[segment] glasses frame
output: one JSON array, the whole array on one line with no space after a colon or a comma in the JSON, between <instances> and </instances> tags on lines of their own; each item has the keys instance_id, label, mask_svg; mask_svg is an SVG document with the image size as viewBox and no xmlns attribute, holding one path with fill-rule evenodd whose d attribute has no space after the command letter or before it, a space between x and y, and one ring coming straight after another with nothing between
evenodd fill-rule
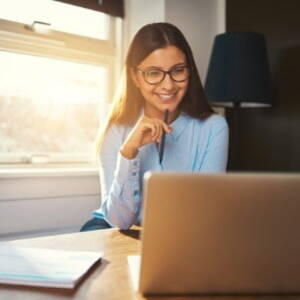
<instances>
[{"instance_id":1,"label":"glasses frame","mask_svg":"<svg viewBox=\"0 0 300 300\"><path fill-rule=\"evenodd\" d=\"M155 83L148 82L146 79L146 73L149 71L145 71L141 69L137 68L135 69L141 73L143 78L145 82L151 85L155 85L159 84L165 80L166 75L169 75L171 79L175 82L183 82L188 80L190 74L189 71L190 68L187 66L178 66L173 68L168 71L166 71L156 68L158 69L150 69L153 70L157 70L163 73L163 77L162 78L159 82ZM175 80L172 75L172 72L178 68L184 68L188 70L188 75L186 79L180 80Z\"/></svg>"}]
</instances>

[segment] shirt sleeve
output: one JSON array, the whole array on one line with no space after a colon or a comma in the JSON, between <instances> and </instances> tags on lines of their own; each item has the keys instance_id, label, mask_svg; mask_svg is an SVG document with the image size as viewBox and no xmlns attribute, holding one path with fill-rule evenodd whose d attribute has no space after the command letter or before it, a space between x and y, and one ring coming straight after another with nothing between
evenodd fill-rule
<instances>
[{"instance_id":1,"label":"shirt sleeve","mask_svg":"<svg viewBox=\"0 0 300 300\"><path fill-rule=\"evenodd\" d=\"M121 155L120 150L124 138L123 137L124 133L119 126L112 125L106 133L100 155L100 164L99 169L102 203L100 208L92 213L96 217L104 217L110 225L123 229L127 229L136 221L141 205L140 197L139 174L140 162L140 158L131 159L127 159Z\"/></svg>"},{"instance_id":2,"label":"shirt sleeve","mask_svg":"<svg viewBox=\"0 0 300 300\"><path fill-rule=\"evenodd\" d=\"M204 159L201 169L201 172L205 172L209 173L216 172L225 172L227 167L228 156L229 136L229 131L227 123L224 118L220 116L216 116L212 122L212 126L210 130L210 137L208 142Z\"/></svg>"}]
</instances>

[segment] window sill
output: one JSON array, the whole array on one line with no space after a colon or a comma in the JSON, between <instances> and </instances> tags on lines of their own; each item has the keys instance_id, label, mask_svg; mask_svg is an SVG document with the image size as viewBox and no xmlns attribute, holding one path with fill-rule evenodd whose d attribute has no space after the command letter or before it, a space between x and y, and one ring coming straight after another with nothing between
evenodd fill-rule
<instances>
[{"instance_id":1,"label":"window sill","mask_svg":"<svg viewBox=\"0 0 300 300\"><path fill-rule=\"evenodd\" d=\"M35 167L26 165L1 165L0 174L0 179L7 178L12 178L35 177L64 177L69 176L67 177L86 176L93 176L98 175L98 170L97 166L83 166L69 165L71 166L63 165L39 166Z\"/></svg>"},{"instance_id":2,"label":"window sill","mask_svg":"<svg viewBox=\"0 0 300 300\"><path fill-rule=\"evenodd\" d=\"M99 178L98 171L96 167L87 166L83 167L73 166L68 167L66 165L58 167L58 166L22 168L18 166L6 168L0 170L0 189L1 193L0 197L0 201L6 201L24 199L28 199L69 197L99 194Z\"/></svg>"}]
</instances>

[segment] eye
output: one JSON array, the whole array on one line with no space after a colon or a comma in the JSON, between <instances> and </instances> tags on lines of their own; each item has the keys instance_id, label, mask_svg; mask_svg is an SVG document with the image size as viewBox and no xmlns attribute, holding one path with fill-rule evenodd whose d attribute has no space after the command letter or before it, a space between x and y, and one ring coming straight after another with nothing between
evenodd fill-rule
<instances>
[{"instance_id":1,"label":"eye","mask_svg":"<svg viewBox=\"0 0 300 300\"><path fill-rule=\"evenodd\" d=\"M157 77L161 76L161 72L162 73L160 70L152 69L154 70L150 70L146 72L146 75L149 77Z\"/></svg>"},{"instance_id":2,"label":"eye","mask_svg":"<svg viewBox=\"0 0 300 300\"><path fill-rule=\"evenodd\" d=\"M182 67L184 66L175 68L171 71L173 75L179 75L186 72L186 67Z\"/></svg>"}]
</instances>

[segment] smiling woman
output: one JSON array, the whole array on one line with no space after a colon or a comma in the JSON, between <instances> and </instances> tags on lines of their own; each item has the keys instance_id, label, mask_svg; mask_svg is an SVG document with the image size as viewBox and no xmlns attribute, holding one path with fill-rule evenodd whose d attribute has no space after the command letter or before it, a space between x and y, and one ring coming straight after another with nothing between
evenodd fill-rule
<instances>
[{"instance_id":1,"label":"smiling woman","mask_svg":"<svg viewBox=\"0 0 300 300\"><path fill-rule=\"evenodd\" d=\"M124 70L124 88L121 93L116 99L107 123L100 133L98 141L100 165L101 194L102 204L100 208L93 213L94 219L90 220L82 227L83 231L110 227L114 226L124 229L141 222L143 201L142 197L143 177L146 171L161 171L165 170L191 172L222 172L226 170L228 147L228 127L224 118L214 113L206 100L191 49L185 38L179 29L170 23L154 23L142 27L135 36L129 48ZM164 142L164 156L162 161L159 149ZM168 120L163 115L169 115Z\"/></svg>"},{"instance_id":2,"label":"smiling woman","mask_svg":"<svg viewBox=\"0 0 300 300\"><path fill-rule=\"evenodd\" d=\"M116 19L100 12L51 0L32 0L24 1L13 0L0 2L0 62L1 66L0 75L0 135L1 141L0 150L0 163L7 164L29 164L38 162L46 164L51 163L93 163L93 144L99 124L105 116L108 104L114 85L114 81L118 63L117 49L120 45L115 33L119 24ZM36 25L49 27L41 31ZM35 159L40 156L44 159Z\"/></svg>"}]
</instances>

